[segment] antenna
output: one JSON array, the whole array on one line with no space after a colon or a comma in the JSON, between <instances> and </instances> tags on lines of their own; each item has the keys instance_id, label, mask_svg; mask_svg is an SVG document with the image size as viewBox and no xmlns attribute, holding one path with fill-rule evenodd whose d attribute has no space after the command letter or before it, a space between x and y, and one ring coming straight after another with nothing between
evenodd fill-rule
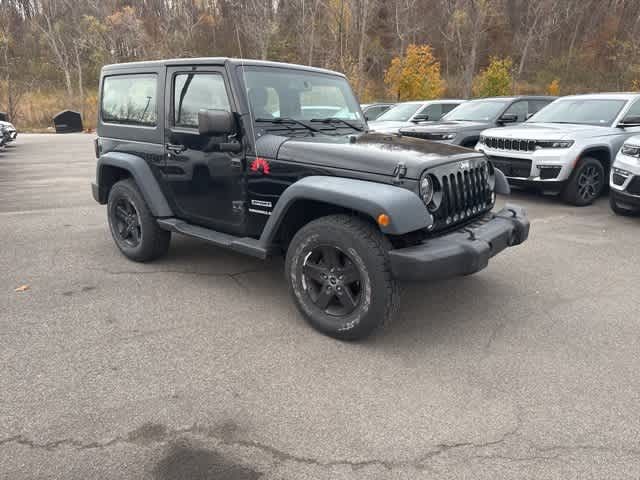
<instances>
[{"instance_id":1,"label":"antenna","mask_svg":"<svg viewBox=\"0 0 640 480\"><path fill-rule=\"evenodd\" d=\"M249 97L249 91L246 76L245 66L244 61L244 57L240 40L239 31L236 24L236 36L239 50L242 73L243 80L249 113L250 124L250 128L252 136L254 143L254 152L255 156L258 156L257 145L257 140L254 128L254 117L252 109L251 100Z\"/></svg>"}]
</instances>

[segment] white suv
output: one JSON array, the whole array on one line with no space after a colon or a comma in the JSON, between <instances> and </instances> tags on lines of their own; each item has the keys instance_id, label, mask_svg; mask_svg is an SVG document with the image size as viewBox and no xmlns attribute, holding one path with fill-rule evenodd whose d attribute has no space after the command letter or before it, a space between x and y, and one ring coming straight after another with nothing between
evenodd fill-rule
<instances>
[{"instance_id":1,"label":"white suv","mask_svg":"<svg viewBox=\"0 0 640 480\"><path fill-rule=\"evenodd\" d=\"M640 136L636 136L628 139L625 143L615 159L611 172L610 179L610 202L612 210L617 214L622 215L627 215L640 213ZM640 125L640 117L637 117L638 122Z\"/></svg>"},{"instance_id":2,"label":"white suv","mask_svg":"<svg viewBox=\"0 0 640 480\"><path fill-rule=\"evenodd\" d=\"M503 171L511 185L526 187L532 186L549 193L560 193L566 202L580 206L591 204L602 192L606 185L609 169L616 154L627 138L640 133L640 125L636 121L640 113L640 94L628 93L605 93L563 97L546 106L527 121L517 126L484 130L475 149L485 153L492 161L495 167Z\"/></svg>"}]
</instances>

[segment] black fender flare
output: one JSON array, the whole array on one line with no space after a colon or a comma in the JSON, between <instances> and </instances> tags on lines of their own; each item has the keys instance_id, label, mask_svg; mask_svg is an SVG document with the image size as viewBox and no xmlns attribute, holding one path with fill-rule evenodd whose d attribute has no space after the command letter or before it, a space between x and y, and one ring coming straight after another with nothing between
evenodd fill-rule
<instances>
[{"instance_id":1,"label":"black fender flare","mask_svg":"<svg viewBox=\"0 0 640 480\"><path fill-rule=\"evenodd\" d=\"M173 213L162 190L151 169L145 160L138 156L126 153L118 152L110 152L101 156L98 160L96 170L96 178L97 184L100 190L106 190L103 173L105 167L109 166L119 168L125 170L130 173L136 183L146 202L152 214L157 217L172 217Z\"/></svg>"},{"instance_id":2,"label":"black fender flare","mask_svg":"<svg viewBox=\"0 0 640 480\"><path fill-rule=\"evenodd\" d=\"M363 213L374 221L383 213L390 217L389 225L378 227L386 234L399 235L425 228L433 223L433 218L418 195L410 190L392 185L340 177L320 176L307 176L287 187L278 200L260 238L260 243L266 246L271 244L289 208L298 200L313 200Z\"/></svg>"}]
</instances>

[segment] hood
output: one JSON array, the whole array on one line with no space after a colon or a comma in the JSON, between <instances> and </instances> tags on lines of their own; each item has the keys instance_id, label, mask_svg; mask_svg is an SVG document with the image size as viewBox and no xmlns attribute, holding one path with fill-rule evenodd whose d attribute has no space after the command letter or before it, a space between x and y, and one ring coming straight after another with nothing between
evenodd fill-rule
<instances>
[{"instance_id":1,"label":"hood","mask_svg":"<svg viewBox=\"0 0 640 480\"><path fill-rule=\"evenodd\" d=\"M615 128L575 124L539 123L524 123L517 126L497 128L486 130L481 133L485 136L503 138L515 138L529 140L569 140L581 137L589 137L619 134L620 130Z\"/></svg>"},{"instance_id":2,"label":"hood","mask_svg":"<svg viewBox=\"0 0 640 480\"><path fill-rule=\"evenodd\" d=\"M411 138L398 135L373 132L368 132L357 135L336 137L325 136L290 138L282 142L277 152L277 159L285 161L391 176L399 163L403 163L407 170L406 178L418 179L424 170L431 167L459 160L477 157L482 154L457 146Z\"/></svg>"},{"instance_id":3,"label":"hood","mask_svg":"<svg viewBox=\"0 0 640 480\"><path fill-rule=\"evenodd\" d=\"M433 123L414 125L400 129L403 132L440 133L455 132L455 133L459 132L475 130L483 130L491 127L495 125L494 123L490 122L456 121L441 121Z\"/></svg>"},{"instance_id":4,"label":"hood","mask_svg":"<svg viewBox=\"0 0 640 480\"><path fill-rule=\"evenodd\" d=\"M4 127L8 127L10 129L15 129L15 127L10 122L4 121L0 121L0 126Z\"/></svg>"}]
</instances>

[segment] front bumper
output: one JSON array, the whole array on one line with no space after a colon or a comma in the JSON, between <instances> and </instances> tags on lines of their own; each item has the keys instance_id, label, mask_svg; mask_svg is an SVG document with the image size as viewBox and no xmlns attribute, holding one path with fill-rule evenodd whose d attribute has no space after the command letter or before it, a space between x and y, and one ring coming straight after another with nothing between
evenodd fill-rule
<instances>
[{"instance_id":1,"label":"front bumper","mask_svg":"<svg viewBox=\"0 0 640 480\"><path fill-rule=\"evenodd\" d=\"M523 243L528 237L530 224L525 211L522 207L507 204L504 209L492 215L491 219L477 226L467 226L455 232L439 237L428 239L419 245L389 251L392 275L398 280L433 280L471 274L486 268L490 259L506 248Z\"/></svg>"},{"instance_id":2,"label":"front bumper","mask_svg":"<svg viewBox=\"0 0 640 480\"><path fill-rule=\"evenodd\" d=\"M628 207L632 209L640 209L640 196L630 194L626 192L620 191L612 188L610 190L610 194L618 205L622 207Z\"/></svg>"}]
</instances>

